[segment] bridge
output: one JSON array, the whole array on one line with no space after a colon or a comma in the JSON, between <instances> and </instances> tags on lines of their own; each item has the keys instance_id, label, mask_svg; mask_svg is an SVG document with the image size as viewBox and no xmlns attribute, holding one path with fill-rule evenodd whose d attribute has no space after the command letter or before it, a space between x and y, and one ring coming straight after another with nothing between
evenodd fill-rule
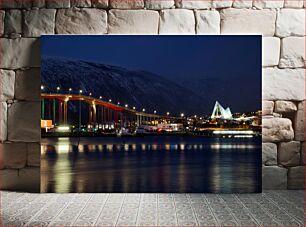
<instances>
[{"instance_id":1,"label":"bridge","mask_svg":"<svg viewBox=\"0 0 306 227\"><path fill-rule=\"evenodd\" d=\"M67 125L68 121L68 112L69 105L67 104L71 101L79 101L79 128L82 123L81 103L86 103L88 106L89 120L88 125L94 128L98 125L109 128L110 128L112 124L114 128L125 127L131 124L139 125L146 124L157 124L160 120L164 119L169 120L174 120L181 119L176 117L170 116L170 113L166 113L166 115L158 115L155 110L153 114L145 112L145 108L141 111L137 111L135 107L130 108L126 105L123 106L114 104L109 100L108 102L103 100L81 94L77 94L41 93L41 99L42 105L41 116L42 120L45 120L47 114L49 120L53 119L53 124L62 125ZM46 108L48 109L48 113L46 113Z\"/></svg>"}]
</instances>

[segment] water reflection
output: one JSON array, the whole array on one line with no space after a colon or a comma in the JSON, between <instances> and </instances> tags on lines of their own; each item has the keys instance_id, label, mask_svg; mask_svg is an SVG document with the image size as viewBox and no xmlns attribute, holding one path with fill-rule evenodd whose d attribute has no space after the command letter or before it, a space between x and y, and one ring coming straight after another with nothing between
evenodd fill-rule
<instances>
[{"instance_id":1,"label":"water reflection","mask_svg":"<svg viewBox=\"0 0 306 227\"><path fill-rule=\"evenodd\" d=\"M165 137L148 138L82 138L79 142L78 138L43 139L42 147L41 176L41 192L47 192L259 192L261 188L261 140L257 138L239 139L228 139Z\"/></svg>"}]
</instances>

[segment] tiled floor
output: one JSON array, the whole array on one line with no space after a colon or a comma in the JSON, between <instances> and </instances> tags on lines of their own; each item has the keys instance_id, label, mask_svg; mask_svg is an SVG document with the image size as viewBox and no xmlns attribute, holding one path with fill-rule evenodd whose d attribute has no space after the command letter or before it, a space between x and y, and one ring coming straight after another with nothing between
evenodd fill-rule
<instances>
[{"instance_id":1,"label":"tiled floor","mask_svg":"<svg viewBox=\"0 0 306 227\"><path fill-rule=\"evenodd\" d=\"M1 205L3 221L4 226L95 226L177 226L304 226L304 195L303 191L266 191L261 194L142 194L31 194L23 193L1 192Z\"/></svg>"}]
</instances>

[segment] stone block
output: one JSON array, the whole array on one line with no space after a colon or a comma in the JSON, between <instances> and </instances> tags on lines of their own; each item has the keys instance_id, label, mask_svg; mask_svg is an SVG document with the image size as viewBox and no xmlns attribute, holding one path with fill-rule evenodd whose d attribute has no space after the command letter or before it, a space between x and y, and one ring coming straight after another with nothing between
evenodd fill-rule
<instances>
[{"instance_id":1,"label":"stone block","mask_svg":"<svg viewBox=\"0 0 306 227\"><path fill-rule=\"evenodd\" d=\"M221 19L221 34L254 34L266 36L273 36L275 32L276 11L272 9L255 10L249 9L239 9L232 8L228 9L224 9L220 11Z\"/></svg>"},{"instance_id":2,"label":"stone block","mask_svg":"<svg viewBox=\"0 0 306 227\"><path fill-rule=\"evenodd\" d=\"M268 68L264 68L263 71L263 100L288 100L297 101L305 99L305 74L303 69L286 69Z\"/></svg>"},{"instance_id":3,"label":"stone block","mask_svg":"<svg viewBox=\"0 0 306 227\"><path fill-rule=\"evenodd\" d=\"M45 0L46 2L47 9L48 8L60 9L63 8L70 8L70 0Z\"/></svg>"},{"instance_id":4,"label":"stone block","mask_svg":"<svg viewBox=\"0 0 306 227\"><path fill-rule=\"evenodd\" d=\"M300 142L296 141L291 141L289 142L282 142L279 144L278 153L278 164L286 167L295 166L296 166L300 165Z\"/></svg>"},{"instance_id":5,"label":"stone block","mask_svg":"<svg viewBox=\"0 0 306 227\"><path fill-rule=\"evenodd\" d=\"M212 8L228 8L232 6L233 2L233 0L212 0Z\"/></svg>"},{"instance_id":6,"label":"stone block","mask_svg":"<svg viewBox=\"0 0 306 227\"><path fill-rule=\"evenodd\" d=\"M263 101L262 104L262 115L272 115L274 110L274 102L272 101Z\"/></svg>"},{"instance_id":7,"label":"stone block","mask_svg":"<svg viewBox=\"0 0 306 227\"><path fill-rule=\"evenodd\" d=\"M276 37L264 37L262 38L262 42L263 62L263 66L275 66L279 64L280 52L280 47L281 49L280 43L280 39Z\"/></svg>"},{"instance_id":8,"label":"stone block","mask_svg":"<svg viewBox=\"0 0 306 227\"><path fill-rule=\"evenodd\" d=\"M233 7L236 8L252 8L253 4L253 1L251 0L234 0L233 3Z\"/></svg>"},{"instance_id":9,"label":"stone block","mask_svg":"<svg viewBox=\"0 0 306 227\"><path fill-rule=\"evenodd\" d=\"M32 1L30 0L1 0L0 7L0 8L5 9L13 9L30 8L32 5Z\"/></svg>"},{"instance_id":10,"label":"stone block","mask_svg":"<svg viewBox=\"0 0 306 227\"><path fill-rule=\"evenodd\" d=\"M7 103L5 102L1 102L0 105L0 142L4 142L3 141L7 140Z\"/></svg>"},{"instance_id":11,"label":"stone block","mask_svg":"<svg viewBox=\"0 0 306 227\"><path fill-rule=\"evenodd\" d=\"M18 33L22 33L22 12L21 10L11 9L13 10L8 10L6 13L4 23L4 33L7 34Z\"/></svg>"},{"instance_id":12,"label":"stone block","mask_svg":"<svg viewBox=\"0 0 306 227\"><path fill-rule=\"evenodd\" d=\"M146 10L109 10L109 33L114 34L158 34L159 15L158 11Z\"/></svg>"},{"instance_id":13,"label":"stone block","mask_svg":"<svg viewBox=\"0 0 306 227\"><path fill-rule=\"evenodd\" d=\"M91 0L92 4L93 7L98 8L108 8L108 0Z\"/></svg>"},{"instance_id":14,"label":"stone block","mask_svg":"<svg viewBox=\"0 0 306 227\"><path fill-rule=\"evenodd\" d=\"M23 191L29 192L36 193L40 192L40 168L34 167L28 167L18 170L8 169L0 170L0 175L1 183L0 187L2 190Z\"/></svg>"},{"instance_id":15,"label":"stone block","mask_svg":"<svg viewBox=\"0 0 306 227\"><path fill-rule=\"evenodd\" d=\"M92 3L91 4L91 0L70 0L71 7L78 7L82 8L85 7L83 8L91 7Z\"/></svg>"},{"instance_id":16,"label":"stone block","mask_svg":"<svg viewBox=\"0 0 306 227\"><path fill-rule=\"evenodd\" d=\"M165 9L167 10L162 10L160 14L161 15L160 20L159 34L195 34L195 21L194 14L192 10L184 9Z\"/></svg>"},{"instance_id":17,"label":"stone block","mask_svg":"<svg viewBox=\"0 0 306 227\"><path fill-rule=\"evenodd\" d=\"M284 7L287 8L303 8L303 1L305 0L284 0Z\"/></svg>"},{"instance_id":18,"label":"stone block","mask_svg":"<svg viewBox=\"0 0 306 227\"><path fill-rule=\"evenodd\" d=\"M4 70L0 69L0 100L1 102L5 101L12 100L14 99L14 95L15 79L15 72L11 70Z\"/></svg>"},{"instance_id":19,"label":"stone block","mask_svg":"<svg viewBox=\"0 0 306 227\"><path fill-rule=\"evenodd\" d=\"M27 166L38 167L40 166L40 156L41 152L40 145L39 143L27 143L27 153L28 151L27 160Z\"/></svg>"},{"instance_id":20,"label":"stone block","mask_svg":"<svg viewBox=\"0 0 306 227\"><path fill-rule=\"evenodd\" d=\"M23 36L26 37L39 37L42 35L47 35L54 34L55 24L55 18L56 10L54 9L35 9L33 10L25 11L24 14Z\"/></svg>"},{"instance_id":21,"label":"stone block","mask_svg":"<svg viewBox=\"0 0 306 227\"><path fill-rule=\"evenodd\" d=\"M295 117L294 121L295 139L295 140L300 141L305 141L305 101L298 103L298 110Z\"/></svg>"},{"instance_id":22,"label":"stone block","mask_svg":"<svg viewBox=\"0 0 306 227\"><path fill-rule=\"evenodd\" d=\"M210 0L175 0L175 4L177 8L194 9L208 9L212 7L212 1Z\"/></svg>"},{"instance_id":23,"label":"stone block","mask_svg":"<svg viewBox=\"0 0 306 227\"><path fill-rule=\"evenodd\" d=\"M3 168L18 169L24 168L26 166L27 156L27 147L26 143L5 143L1 144L0 142L0 157L1 159L0 164L1 162Z\"/></svg>"},{"instance_id":24,"label":"stone block","mask_svg":"<svg viewBox=\"0 0 306 227\"><path fill-rule=\"evenodd\" d=\"M202 10L197 10L196 12L195 10L196 22L196 33L199 34L220 34L220 15L218 11Z\"/></svg>"},{"instance_id":25,"label":"stone block","mask_svg":"<svg viewBox=\"0 0 306 227\"><path fill-rule=\"evenodd\" d=\"M100 9L96 9L82 8L81 9L75 8L69 9L62 9L58 10L56 18L56 33L59 34L102 34L107 33L107 15L106 11Z\"/></svg>"},{"instance_id":26,"label":"stone block","mask_svg":"<svg viewBox=\"0 0 306 227\"><path fill-rule=\"evenodd\" d=\"M271 0L273 1L269 0L254 0L253 2L253 6L257 8L257 9L272 8L283 8L284 4L284 0Z\"/></svg>"},{"instance_id":27,"label":"stone block","mask_svg":"<svg viewBox=\"0 0 306 227\"><path fill-rule=\"evenodd\" d=\"M288 175L288 189L293 190L301 190L305 188L304 182L304 178L305 174L304 166L301 166L297 167L293 167L289 168Z\"/></svg>"},{"instance_id":28,"label":"stone block","mask_svg":"<svg viewBox=\"0 0 306 227\"><path fill-rule=\"evenodd\" d=\"M263 125L262 132L262 138L263 142L272 142L289 141L293 140L294 136L294 132L292 127L292 123L290 119L282 118L263 118L262 121L262 127Z\"/></svg>"},{"instance_id":29,"label":"stone block","mask_svg":"<svg viewBox=\"0 0 306 227\"><path fill-rule=\"evenodd\" d=\"M27 67L39 67L40 65L40 55L39 40L34 38L22 38L12 39L0 38L0 46L5 50L2 55L2 58L0 62L0 68L4 68L17 69Z\"/></svg>"},{"instance_id":30,"label":"stone block","mask_svg":"<svg viewBox=\"0 0 306 227\"><path fill-rule=\"evenodd\" d=\"M262 170L262 181L263 189L269 190L273 189L274 190L279 189L283 189L281 190L287 189L287 169L285 168L280 167L276 166L264 166Z\"/></svg>"},{"instance_id":31,"label":"stone block","mask_svg":"<svg viewBox=\"0 0 306 227\"><path fill-rule=\"evenodd\" d=\"M16 100L36 101L40 101L41 87L40 68L30 68L32 69L24 70L20 70L16 71L15 95Z\"/></svg>"},{"instance_id":32,"label":"stone block","mask_svg":"<svg viewBox=\"0 0 306 227\"><path fill-rule=\"evenodd\" d=\"M175 4L174 0L145 0L145 8L147 9L158 10L165 9L174 8Z\"/></svg>"},{"instance_id":33,"label":"stone block","mask_svg":"<svg viewBox=\"0 0 306 227\"><path fill-rule=\"evenodd\" d=\"M1 10L0 11L0 35L2 36L4 33L4 25L5 15L5 11Z\"/></svg>"},{"instance_id":34,"label":"stone block","mask_svg":"<svg viewBox=\"0 0 306 227\"><path fill-rule=\"evenodd\" d=\"M113 0L109 0L109 6L110 8L121 9L139 9L144 8L144 0Z\"/></svg>"},{"instance_id":35,"label":"stone block","mask_svg":"<svg viewBox=\"0 0 306 227\"><path fill-rule=\"evenodd\" d=\"M45 0L32 0L32 7L35 8L43 8L47 5L46 4Z\"/></svg>"},{"instance_id":36,"label":"stone block","mask_svg":"<svg viewBox=\"0 0 306 227\"><path fill-rule=\"evenodd\" d=\"M262 161L263 165L269 166L273 166L277 165L277 145L273 143L263 143L262 146Z\"/></svg>"},{"instance_id":37,"label":"stone block","mask_svg":"<svg viewBox=\"0 0 306 227\"><path fill-rule=\"evenodd\" d=\"M282 39L282 49L281 54L280 65L278 65L282 68L292 68L305 67L305 37L288 37Z\"/></svg>"},{"instance_id":38,"label":"stone block","mask_svg":"<svg viewBox=\"0 0 306 227\"><path fill-rule=\"evenodd\" d=\"M280 37L297 36L304 36L305 34L305 10L303 9L281 9L278 13L277 17L276 26L276 35Z\"/></svg>"},{"instance_id":39,"label":"stone block","mask_svg":"<svg viewBox=\"0 0 306 227\"><path fill-rule=\"evenodd\" d=\"M40 102L15 102L8 109L8 140L15 142L40 142L40 109L41 107Z\"/></svg>"},{"instance_id":40,"label":"stone block","mask_svg":"<svg viewBox=\"0 0 306 227\"><path fill-rule=\"evenodd\" d=\"M286 101L280 100L275 102L275 112L280 113L291 113L297 111L297 107L295 103L290 101Z\"/></svg>"}]
</instances>

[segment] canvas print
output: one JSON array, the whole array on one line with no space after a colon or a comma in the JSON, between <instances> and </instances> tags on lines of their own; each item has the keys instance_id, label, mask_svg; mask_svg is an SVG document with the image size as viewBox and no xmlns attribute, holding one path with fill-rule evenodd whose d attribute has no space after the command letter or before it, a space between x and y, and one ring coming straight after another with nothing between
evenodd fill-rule
<instances>
[{"instance_id":1,"label":"canvas print","mask_svg":"<svg viewBox=\"0 0 306 227\"><path fill-rule=\"evenodd\" d=\"M72 192L119 192L144 193L157 192L164 193L254 193L261 192L261 36L252 35L246 36L119 36L43 36L41 43L41 131L42 138L41 153L41 192L67 193Z\"/></svg>"}]
</instances>

